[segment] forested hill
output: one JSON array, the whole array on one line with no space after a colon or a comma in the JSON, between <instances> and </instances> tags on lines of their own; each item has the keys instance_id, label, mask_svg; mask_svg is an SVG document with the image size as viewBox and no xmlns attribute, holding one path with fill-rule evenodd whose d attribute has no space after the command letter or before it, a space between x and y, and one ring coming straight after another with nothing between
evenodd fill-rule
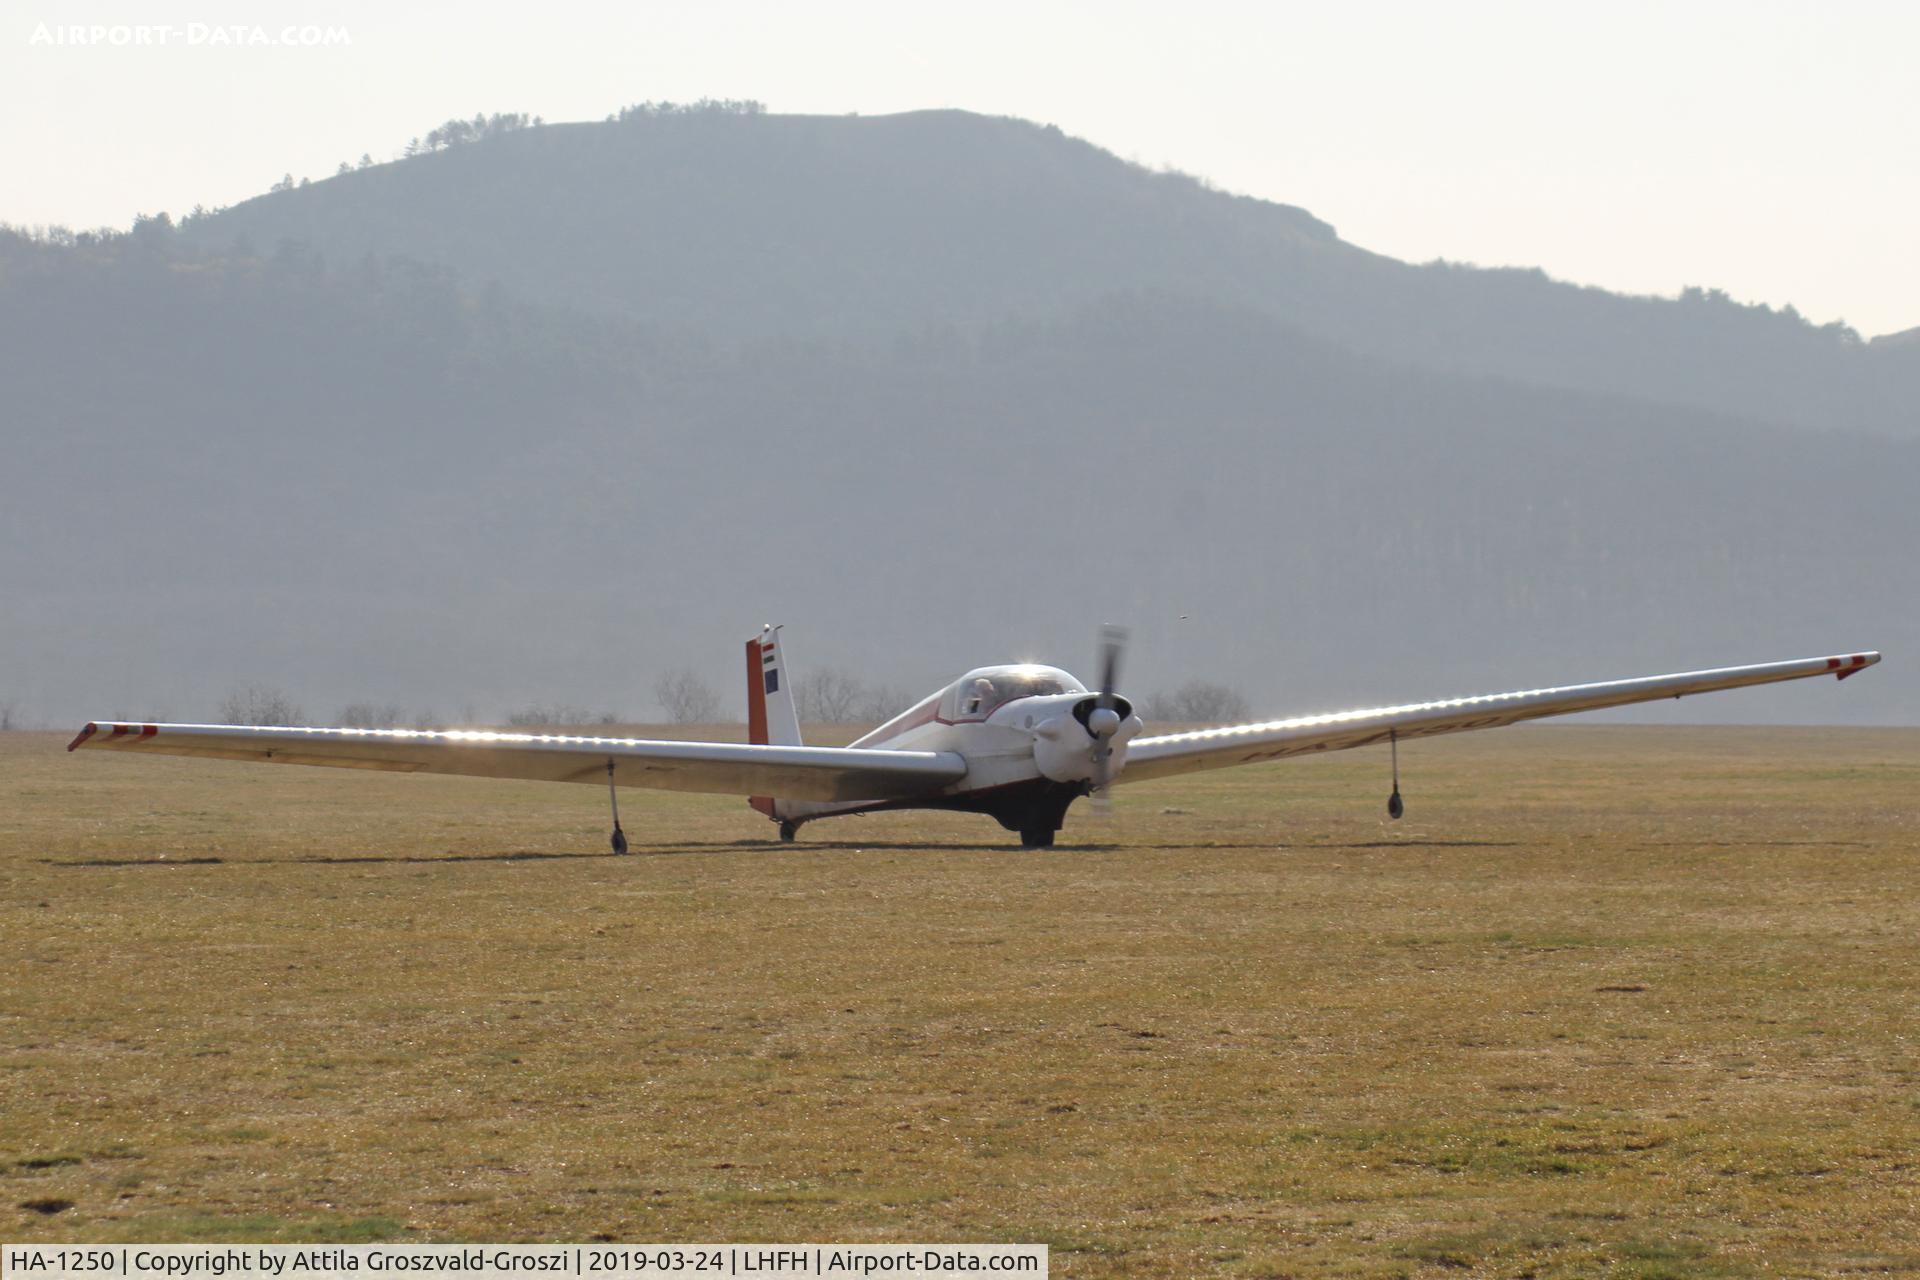
<instances>
[{"instance_id":1,"label":"forested hill","mask_svg":"<svg viewBox=\"0 0 1920 1280\"><path fill-rule=\"evenodd\" d=\"M321 719L354 700L496 714L537 701L649 714L654 675L690 664L737 706L737 641L761 620L785 621L802 665L835 665L911 691L991 658L1043 657L1083 668L1097 622L1121 618L1136 631L1128 685L1148 692L1199 676L1237 686L1261 712L1299 711L1881 646L1890 660L1862 679L1729 695L1680 714L1750 720L1920 721L1920 613L1919 441L1799 430L1624 397L1447 373L1357 350L1249 304L1135 290L1026 320L914 330L882 344L795 337L737 344L658 324L525 302L409 260L323 260L293 243L202 255L162 224L127 235L47 241L0 233L0 385L7 387L0 489L0 698L34 718L207 718L242 680L279 686ZM1300 223L1303 251L1350 255Z\"/></svg>"},{"instance_id":2,"label":"forested hill","mask_svg":"<svg viewBox=\"0 0 1920 1280\"><path fill-rule=\"evenodd\" d=\"M1841 326L1814 327L1793 312L1738 305L1710 288L1665 301L1555 283L1538 271L1404 264L1349 245L1304 210L1224 193L1182 175L1148 171L1046 126L949 110L879 117L779 116L725 103L700 109L640 108L603 123L437 131L417 154L280 191L187 223L180 234L193 249L223 253L238 245L269 256L282 241L303 244L337 270L398 256L453 268L466 287L699 333L725 344L774 338L882 341L943 327L1053 320L1116 292L1155 291L1246 308L1368 356L1429 369L1648 399L1746 418L1828 430L1920 434L1920 347L1866 343Z\"/></svg>"}]
</instances>

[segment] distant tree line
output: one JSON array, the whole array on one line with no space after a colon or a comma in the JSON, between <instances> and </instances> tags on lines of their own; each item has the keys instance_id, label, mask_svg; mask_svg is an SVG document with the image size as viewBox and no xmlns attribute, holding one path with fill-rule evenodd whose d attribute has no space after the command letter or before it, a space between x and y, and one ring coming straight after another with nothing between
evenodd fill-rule
<instances>
[{"instance_id":1,"label":"distant tree line","mask_svg":"<svg viewBox=\"0 0 1920 1280\"><path fill-rule=\"evenodd\" d=\"M878 724L906 709L911 697L894 686L866 684L840 668L826 668L803 677L795 683L796 708L802 721L823 724ZM1247 719L1250 705L1242 694L1224 685L1192 680L1174 690L1153 693L1141 706L1142 715L1153 721L1218 723ZM681 668L663 673L654 683L654 694L669 722L683 725L721 722L721 697L691 669ZM260 726L300 725L305 712L288 694L272 685L253 683L232 691L219 704L221 723ZM444 728L433 711L409 714L396 703L354 702L342 707L334 722L338 727L361 729ZM572 703L532 704L509 713L505 723L514 728L546 728L621 723L615 712L593 712ZM15 700L0 700L0 733L21 727ZM479 718L470 710L461 723L474 724Z\"/></svg>"},{"instance_id":2,"label":"distant tree line","mask_svg":"<svg viewBox=\"0 0 1920 1280\"><path fill-rule=\"evenodd\" d=\"M404 155L409 156L451 148L543 125L543 118L522 113L497 113L490 116L482 113L474 116L471 120L451 119L427 133L423 138L413 138L404 150Z\"/></svg>"},{"instance_id":3,"label":"distant tree line","mask_svg":"<svg viewBox=\"0 0 1920 1280\"><path fill-rule=\"evenodd\" d=\"M717 722L721 717L719 695L691 669L679 668L661 674L654 683L654 693L657 701L671 723L684 725Z\"/></svg>"},{"instance_id":4,"label":"distant tree line","mask_svg":"<svg viewBox=\"0 0 1920 1280\"><path fill-rule=\"evenodd\" d=\"M221 722L226 724L256 726L297 726L304 720L304 711L280 689L265 684L248 684L232 692L222 701L219 712Z\"/></svg>"},{"instance_id":5,"label":"distant tree line","mask_svg":"<svg viewBox=\"0 0 1920 1280\"><path fill-rule=\"evenodd\" d=\"M306 720L303 708L282 690L269 684L250 683L234 690L221 701L217 714L220 723L257 726L299 726ZM492 723L470 706L451 724L429 709L410 713L396 703L363 701L346 704L332 720L332 726L357 729L417 728L438 730L454 727L477 728ZM613 711L593 712L572 703L538 703L508 712L504 722L510 727L540 729L589 725L602 726L620 723L622 718ZM0 728L5 728L12 704L0 704Z\"/></svg>"},{"instance_id":6,"label":"distant tree line","mask_svg":"<svg viewBox=\"0 0 1920 1280\"><path fill-rule=\"evenodd\" d=\"M414 136L394 158L407 158L436 152L544 125L543 117L522 112L478 114L470 119L450 119L421 136ZM375 167L375 162L370 152L363 152L357 161L341 160L334 173L336 177ZM311 186L311 179L304 177L296 180L289 171L269 187L269 192L278 193ZM209 211L197 205L191 217L204 217L224 210Z\"/></svg>"},{"instance_id":7,"label":"distant tree line","mask_svg":"<svg viewBox=\"0 0 1920 1280\"><path fill-rule=\"evenodd\" d=\"M826 724L878 724L907 709L913 696L894 686L870 685L842 669L830 667L809 672L795 681L794 692L797 713L801 721Z\"/></svg>"},{"instance_id":8,"label":"distant tree line","mask_svg":"<svg viewBox=\"0 0 1920 1280\"><path fill-rule=\"evenodd\" d=\"M355 703L344 707L338 716L337 723L340 727L366 729L389 729L403 727L424 727L417 723L409 725L406 715L400 707L394 704Z\"/></svg>"},{"instance_id":9,"label":"distant tree line","mask_svg":"<svg viewBox=\"0 0 1920 1280\"><path fill-rule=\"evenodd\" d=\"M1152 693L1141 705L1139 712L1145 720L1162 722L1219 724L1247 720L1251 714L1249 702L1239 691L1222 684L1193 679L1172 690Z\"/></svg>"},{"instance_id":10,"label":"distant tree line","mask_svg":"<svg viewBox=\"0 0 1920 1280\"><path fill-rule=\"evenodd\" d=\"M592 712L574 704L536 704L508 713L507 725L517 728L546 728L591 725L605 726L620 723L621 717L613 711Z\"/></svg>"},{"instance_id":11,"label":"distant tree line","mask_svg":"<svg viewBox=\"0 0 1920 1280\"><path fill-rule=\"evenodd\" d=\"M766 104L756 100L703 98L696 101L682 104L669 101L646 101L624 107L606 117L608 123L619 123L673 117L702 116L760 116L766 113Z\"/></svg>"}]
</instances>

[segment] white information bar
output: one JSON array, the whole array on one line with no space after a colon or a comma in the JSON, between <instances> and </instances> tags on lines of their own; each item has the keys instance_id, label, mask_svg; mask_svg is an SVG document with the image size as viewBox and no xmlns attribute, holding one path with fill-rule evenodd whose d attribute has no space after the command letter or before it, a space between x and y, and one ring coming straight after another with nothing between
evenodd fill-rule
<instances>
[{"instance_id":1,"label":"white information bar","mask_svg":"<svg viewBox=\"0 0 1920 1280\"><path fill-rule=\"evenodd\" d=\"M0 1280L314 1280L390 1276L460 1280L532 1280L565 1277L581 1280L638 1280L643 1277L797 1277L998 1276L1044 1279L1048 1274L1048 1246L1023 1244L839 1245L835 1244L349 1245L42 1245L0 1244Z\"/></svg>"}]
</instances>

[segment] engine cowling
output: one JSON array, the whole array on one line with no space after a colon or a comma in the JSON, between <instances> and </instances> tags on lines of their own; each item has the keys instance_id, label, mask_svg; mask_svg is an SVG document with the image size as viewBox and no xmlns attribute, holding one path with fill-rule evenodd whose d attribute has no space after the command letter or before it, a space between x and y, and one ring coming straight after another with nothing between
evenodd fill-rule
<instances>
[{"instance_id":1,"label":"engine cowling","mask_svg":"<svg viewBox=\"0 0 1920 1280\"><path fill-rule=\"evenodd\" d=\"M1039 772L1052 781L1065 783L1090 781L1093 775L1095 752L1104 739L1111 749L1110 775L1117 775L1124 766L1126 745L1144 726L1126 699L1114 696L1108 707L1100 708L1098 696L1088 696L1035 726L1034 756Z\"/></svg>"}]
</instances>

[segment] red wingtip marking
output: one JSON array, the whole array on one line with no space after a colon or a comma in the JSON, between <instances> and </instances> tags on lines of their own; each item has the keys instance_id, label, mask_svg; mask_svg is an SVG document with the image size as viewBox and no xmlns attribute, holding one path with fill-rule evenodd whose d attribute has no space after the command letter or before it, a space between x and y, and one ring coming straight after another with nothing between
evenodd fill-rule
<instances>
[{"instance_id":1,"label":"red wingtip marking","mask_svg":"<svg viewBox=\"0 0 1920 1280\"><path fill-rule=\"evenodd\" d=\"M97 732L98 726L94 723L88 723L68 745L67 750L70 752L78 748Z\"/></svg>"},{"instance_id":2,"label":"red wingtip marking","mask_svg":"<svg viewBox=\"0 0 1920 1280\"><path fill-rule=\"evenodd\" d=\"M1838 657L1829 657L1826 662L1828 670L1837 670L1842 664L1842 659Z\"/></svg>"},{"instance_id":3,"label":"red wingtip marking","mask_svg":"<svg viewBox=\"0 0 1920 1280\"><path fill-rule=\"evenodd\" d=\"M1842 680L1865 669L1868 663L1869 655L1863 654L1856 654L1846 660L1846 665L1841 669L1835 671L1836 679ZM1841 666L1841 659L1832 659L1829 663L1830 668Z\"/></svg>"},{"instance_id":4,"label":"red wingtip marking","mask_svg":"<svg viewBox=\"0 0 1920 1280\"><path fill-rule=\"evenodd\" d=\"M158 730L156 725L149 724L143 726L139 735L143 739L151 738L157 735Z\"/></svg>"}]
</instances>

